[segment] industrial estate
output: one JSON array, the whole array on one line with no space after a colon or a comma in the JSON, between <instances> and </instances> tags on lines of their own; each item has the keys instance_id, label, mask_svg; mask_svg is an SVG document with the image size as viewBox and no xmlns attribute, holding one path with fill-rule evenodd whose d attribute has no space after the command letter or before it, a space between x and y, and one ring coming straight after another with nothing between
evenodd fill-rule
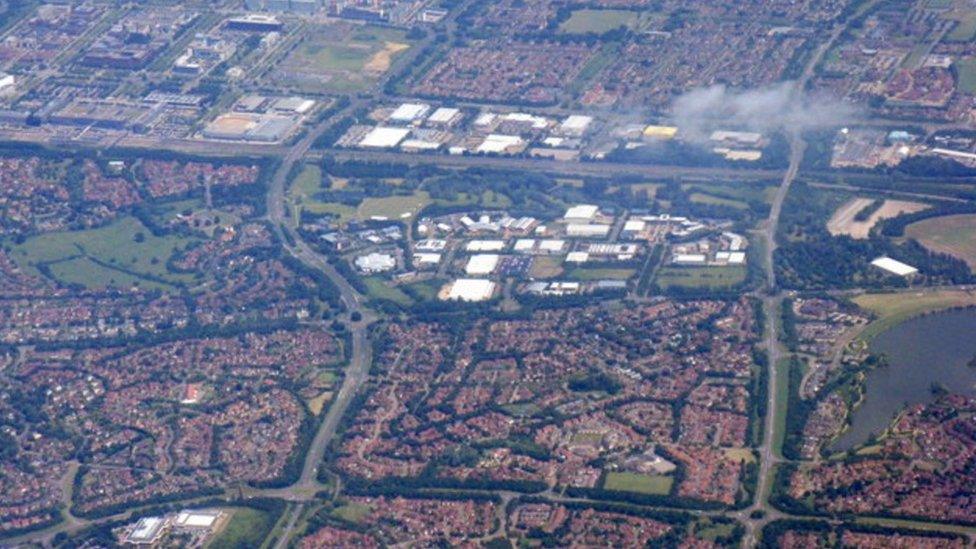
<instances>
[{"instance_id":1,"label":"industrial estate","mask_svg":"<svg viewBox=\"0 0 976 549\"><path fill-rule=\"evenodd\" d=\"M964 0L0 0L0 548L610 547L965 548L976 542L976 3Z\"/></svg>"}]
</instances>

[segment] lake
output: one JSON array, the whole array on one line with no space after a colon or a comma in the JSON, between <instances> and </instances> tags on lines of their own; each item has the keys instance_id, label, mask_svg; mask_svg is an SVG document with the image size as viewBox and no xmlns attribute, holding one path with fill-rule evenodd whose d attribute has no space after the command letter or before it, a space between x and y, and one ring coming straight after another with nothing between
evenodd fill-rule
<instances>
[{"instance_id":1,"label":"lake","mask_svg":"<svg viewBox=\"0 0 976 549\"><path fill-rule=\"evenodd\" d=\"M867 375L864 400L853 414L850 428L831 445L830 451L845 451L864 443L874 434L882 432L906 405L931 402L936 398L932 391L933 383L940 384L952 392L976 396L976 369L967 365L976 355L976 309L970 308L942 312L920 317L906 321L875 337L870 346L871 353L886 355L889 365L870 371Z\"/></svg>"}]
</instances>

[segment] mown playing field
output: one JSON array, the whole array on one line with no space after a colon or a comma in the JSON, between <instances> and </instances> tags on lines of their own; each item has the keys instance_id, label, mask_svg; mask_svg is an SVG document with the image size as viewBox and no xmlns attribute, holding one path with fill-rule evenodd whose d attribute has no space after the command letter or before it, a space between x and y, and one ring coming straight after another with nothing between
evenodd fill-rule
<instances>
[{"instance_id":1,"label":"mown playing field","mask_svg":"<svg viewBox=\"0 0 976 549\"><path fill-rule=\"evenodd\" d=\"M679 267L665 267L660 270L655 281L657 285L663 289L675 287L717 290L733 288L743 283L746 278L746 268L739 266L727 267L721 266L689 267L683 266Z\"/></svg>"},{"instance_id":2,"label":"mown playing field","mask_svg":"<svg viewBox=\"0 0 976 549\"><path fill-rule=\"evenodd\" d=\"M865 294L852 299L858 306L875 314L878 318L866 327L860 335L862 339L869 339L904 321L922 314L956 307L971 306L976 306L976 293L969 291L947 290L908 292L876 294Z\"/></svg>"},{"instance_id":3,"label":"mown playing field","mask_svg":"<svg viewBox=\"0 0 976 549\"><path fill-rule=\"evenodd\" d=\"M611 472L607 474L603 487L606 490L632 492L644 494L665 495L669 494L674 480L672 476L648 475L626 472Z\"/></svg>"},{"instance_id":4,"label":"mown playing field","mask_svg":"<svg viewBox=\"0 0 976 549\"><path fill-rule=\"evenodd\" d=\"M976 214L966 214L932 218L914 223L906 228L906 235L915 239L924 246L932 251L951 255L965 261L972 269L976 270Z\"/></svg>"},{"instance_id":5,"label":"mown playing field","mask_svg":"<svg viewBox=\"0 0 976 549\"><path fill-rule=\"evenodd\" d=\"M95 229L44 234L33 237L13 247L11 256L24 268L38 274L46 268L53 277L65 284L76 284L91 288L119 287L123 288L138 285L149 288L169 289L192 281L192 275L170 272L165 264L175 254L197 240L193 237L173 236L155 237L140 221L133 217L124 217L104 227Z\"/></svg>"},{"instance_id":6,"label":"mown playing field","mask_svg":"<svg viewBox=\"0 0 976 549\"><path fill-rule=\"evenodd\" d=\"M639 22L640 16L638 12L627 10L599 9L581 9L573 11L570 17L559 26L560 32L571 34L585 34L589 33L602 34L620 27L632 28Z\"/></svg>"}]
</instances>

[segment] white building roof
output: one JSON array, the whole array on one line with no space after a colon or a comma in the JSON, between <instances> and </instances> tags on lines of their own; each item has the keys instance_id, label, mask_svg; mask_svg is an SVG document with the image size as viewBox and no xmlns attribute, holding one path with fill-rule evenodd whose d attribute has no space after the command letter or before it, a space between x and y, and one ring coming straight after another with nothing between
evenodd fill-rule
<instances>
[{"instance_id":1,"label":"white building roof","mask_svg":"<svg viewBox=\"0 0 976 549\"><path fill-rule=\"evenodd\" d=\"M140 519L128 537L129 541L136 542L144 542L149 541L156 537L161 529L164 525L164 519L160 517L145 517Z\"/></svg>"},{"instance_id":2,"label":"white building roof","mask_svg":"<svg viewBox=\"0 0 976 549\"><path fill-rule=\"evenodd\" d=\"M358 257L355 261L356 266L365 272L381 272L390 270L394 268L396 264L396 260L393 256L386 254L372 253L367 255Z\"/></svg>"},{"instance_id":3,"label":"white building roof","mask_svg":"<svg viewBox=\"0 0 976 549\"><path fill-rule=\"evenodd\" d=\"M414 253L413 258L415 263L423 265L432 265L439 264L441 260L441 254L437 253Z\"/></svg>"},{"instance_id":4,"label":"white building roof","mask_svg":"<svg viewBox=\"0 0 976 549\"><path fill-rule=\"evenodd\" d=\"M899 276L907 276L918 273L918 269L889 257L881 257L872 261L872 265Z\"/></svg>"},{"instance_id":5,"label":"white building roof","mask_svg":"<svg viewBox=\"0 0 976 549\"><path fill-rule=\"evenodd\" d=\"M744 264L746 261L746 254L743 252L731 252L729 255L728 262L731 264Z\"/></svg>"},{"instance_id":6,"label":"white building roof","mask_svg":"<svg viewBox=\"0 0 976 549\"><path fill-rule=\"evenodd\" d=\"M586 263L589 259L589 253L585 252L572 252L567 255L565 261L571 263Z\"/></svg>"},{"instance_id":7,"label":"white building roof","mask_svg":"<svg viewBox=\"0 0 976 549\"><path fill-rule=\"evenodd\" d=\"M526 113L510 113L503 116L504 120L507 121L522 123L527 123L531 124L533 128L538 129L546 128L549 124L549 120L547 118Z\"/></svg>"},{"instance_id":8,"label":"white building roof","mask_svg":"<svg viewBox=\"0 0 976 549\"><path fill-rule=\"evenodd\" d=\"M430 151L439 149L442 145L441 143L434 141L429 141L418 139L406 139L400 144L400 148L404 150L419 150Z\"/></svg>"},{"instance_id":9,"label":"white building roof","mask_svg":"<svg viewBox=\"0 0 976 549\"><path fill-rule=\"evenodd\" d=\"M746 143L757 143L762 140L762 134L753 132L744 132L719 130L713 132L709 138L713 141L734 141Z\"/></svg>"},{"instance_id":10,"label":"white building roof","mask_svg":"<svg viewBox=\"0 0 976 549\"><path fill-rule=\"evenodd\" d=\"M183 511L177 515L176 522L178 526L198 528L206 528L212 526L215 521L219 518L220 512L205 512Z\"/></svg>"},{"instance_id":11,"label":"white building roof","mask_svg":"<svg viewBox=\"0 0 976 549\"><path fill-rule=\"evenodd\" d=\"M475 119L474 124L476 126L487 126L492 124L496 120L497 116L496 113L486 112L481 114Z\"/></svg>"},{"instance_id":12,"label":"white building roof","mask_svg":"<svg viewBox=\"0 0 976 549\"><path fill-rule=\"evenodd\" d=\"M553 253L562 251L565 246L565 241L560 239L549 239L541 241L539 246L540 250L547 252Z\"/></svg>"},{"instance_id":13,"label":"white building roof","mask_svg":"<svg viewBox=\"0 0 976 549\"><path fill-rule=\"evenodd\" d=\"M429 112L431 105L420 103L404 103L397 107L391 114L388 119L392 121L401 122L412 122L421 118Z\"/></svg>"},{"instance_id":14,"label":"white building roof","mask_svg":"<svg viewBox=\"0 0 976 549\"><path fill-rule=\"evenodd\" d=\"M459 116L461 111L457 108L441 107L434 111L428 119L428 123L445 124L452 122L455 118Z\"/></svg>"},{"instance_id":15,"label":"white building roof","mask_svg":"<svg viewBox=\"0 0 976 549\"><path fill-rule=\"evenodd\" d=\"M505 241L501 240L473 240L467 243L466 248L467 251L477 252L492 251L499 251L505 248Z\"/></svg>"},{"instance_id":16,"label":"white building roof","mask_svg":"<svg viewBox=\"0 0 976 549\"><path fill-rule=\"evenodd\" d=\"M411 130L403 128L377 127L372 130L360 141L359 146L367 148L394 148L409 136Z\"/></svg>"},{"instance_id":17,"label":"white building roof","mask_svg":"<svg viewBox=\"0 0 976 549\"><path fill-rule=\"evenodd\" d=\"M701 264L706 262L707 258L704 254L677 254L673 256L672 262L676 264Z\"/></svg>"},{"instance_id":18,"label":"white building roof","mask_svg":"<svg viewBox=\"0 0 976 549\"><path fill-rule=\"evenodd\" d=\"M644 230L646 226L646 222L639 220L628 220L625 224L623 228L623 232L639 232Z\"/></svg>"},{"instance_id":19,"label":"white building roof","mask_svg":"<svg viewBox=\"0 0 976 549\"><path fill-rule=\"evenodd\" d=\"M594 205L576 205L568 209L565 214L563 219L571 219L588 220L594 218L597 214L599 210L598 206Z\"/></svg>"},{"instance_id":20,"label":"white building roof","mask_svg":"<svg viewBox=\"0 0 976 549\"><path fill-rule=\"evenodd\" d=\"M514 247L514 251L519 252L523 252L530 251L535 248L536 241L533 239L520 239L515 242Z\"/></svg>"},{"instance_id":21,"label":"white building roof","mask_svg":"<svg viewBox=\"0 0 976 549\"><path fill-rule=\"evenodd\" d=\"M479 279L458 279L452 283L446 296L447 300L476 301L483 301L491 298L495 290L495 283L489 280Z\"/></svg>"},{"instance_id":22,"label":"white building roof","mask_svg":"<svg viewBox=\"0 0 976 549\"><path fill-rule=\"evenodd\" d=\"M316 102L313 100L295 96L297 97L293 97L283 98L276 101L273 107L277 110L291 112L299 114L304 114L310 111L315 106Z\"/></svg>"},{"instance_id":23,"label":"white building roof","mask_svg":"<svg viewBox=\"0 0 976 549\"><path fill-rule=\"evenodd\" d=\"M522 146L523 142L522 137L515 135L491 134L477 147L476 152L481 153L503 153L514 147Z\"/></svg>"},{"instance_id":24,"label":"white building roof","mask_svg":"<svg viewBox=\"0 0 976 549\"><path fill-rule=\"evenodd\" d=\"M572 115L568 117L561 123L560 127L563 131L574 132L582 132L586 130L593 121L593 117L582 115Z\"/></svg>"},{"instance_id":25,"label":"white building roof","mask_svg":"<svg viewBox=\"0 0 976 549\"><path fill-rule=\"evenodd\" d=\"M471 275L487 275L493 272L497 266L500 258L495 254L478 254L470 257L465 269L466 274Z\"/></svg>"},{"instance_id":26,"label":"white building roof","mask_svg":"<svg viewBox=\"0 0 976 549\"><path fill-rule=\"evenodd\" d=\"M567 235L571 236L588 237L595 237L604 236L608 234L610 230L610 226L608 225L592 224L572 223L567 226Z\"/></svg>"}]
</instances>

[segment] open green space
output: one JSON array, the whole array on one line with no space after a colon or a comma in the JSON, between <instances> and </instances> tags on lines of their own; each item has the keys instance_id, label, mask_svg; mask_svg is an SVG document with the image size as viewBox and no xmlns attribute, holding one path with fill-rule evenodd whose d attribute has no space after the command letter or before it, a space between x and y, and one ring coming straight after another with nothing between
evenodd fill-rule
<instances>
[{"instance_id":1,"label":"open green space","mask_svg":"<svg viewBox=\"0 0 976 549\"><path fill-rule=\"evenodd\" d=\"M246 507L233 509L233 514L228 523L220 533L207 545L207 549L228 549L244 547L259 547L275 525L276 517L266 512Z\"/></svg>"},{"instance_id":2,"label":"open green space","mask_svg":"<svg viewBox=\"0 0 976 549\"><path fill-rule=\"evenodd\" d=\"M958 76L958 87L962 92L970 94L976 94L976 59L972 58L955 61L955 66Z\"/></svg>"},{"instance_id":3,"label":"open green space","mask_svg":"<svg viewBox=\"0 0 976 549\"><path fill-rule=\"evenodd\" d=\"M741 266L726 267L726 266L682 267L669 266L663 268L659 271L655 281L660 288L667 288L676 287L706 289L718 289L731 288L743 283L746 278L746 268Z\"/></svg>"},{"instance_id":4,"label":"open green space","mask_svg":"<svg viewBox=\"0 0 976 549\"><path fill-rule=\"evenodd\" d=\"M976 306L976 293L959 290L935 290L910 293L905 292L873 294L863 294L852 299L857 305L877 315L877 319L868 325L860 335L862 339L869 340L881 333L911 318L924 314L956 307Z\"/></svg>"},{"instance_id":5,"label":"open green space","mask_svg":"<svg viewBox=\"0 0 976 549\"><path fill-rule=\"evenodd\" d=\"M746 208L750 202L772 204L778 187L743 183L734 184L686 184L682 186L683 190L692 192L692 201L704 203L723 204L738 208ZM701 195L696 201L695 195Z\"/></svg>"},{"instance_id":6,"label":"open green space","mask_svg":"<svg viewBox=\"0 0 976 549\"><path fill-rule=\"evenodd\" d=\"M400 305L407 306L413 304L413 300L401 290L392 286L384 279L377 277L370 277L362 279L367 289L367 293L369 297L376 299L391 301Z\"/></svg>"},{"instance_id":7,"label":"open green space","mask_svg":"<svg viewBox=\"0 0 976 549\"><path fill-rule=\"evenodd\" d=\"M781 457L783 445L785 438L787 426L787 418L789 399L789 378L790 358L780 358L775 366L777 374L775 386L770 388L778 395L775 401L776 406L774 410L772 441L772 449L775 455Z\"/></svg>"},{"instance_id":8,"label":"open green space","mask_svg":"<svg viewBox=\"0 0 976 549\"><path fill-rule=\"evenodd\" d=\"M743 210L749 208L747 203L740 201L716 196L704 193L697 192L690 195L690 200L695 203L710 205L731 207L732 208Z\"/></svg>"},{"instance_id":9,"label":"open green space","mask_svg":"<svg viewBox=\"0 0 976 549\"><path fill-rule=\"evenodd\" d=\"M581 267L570 270L567 276L569 279L581 281L608 280L628 280L635 275L636 270L631 268L588 268Z\"/></svg>"},{"instance_id":10,"label":"open green space","mask_svg":"<svg viewBox=\"0 0 976 549\"><path fill-rule=\"evenodd\" d=\"M666 495L670 493L674 480L672 476L654 475L648 475L636 473L624 472L611 472L606 475L603 487L606 490L632 492L636 493L647 494Z\"/></svg>"},{"instance_id":11,"label":"open green space","mask_svg":"<svg viewBox=\"0 0 976 549\"><path fill-rule=\"evenodd\" d=\"M25 269L39 274L38 267L45 264L49 267L53 276L66 283L78 283L90 288L110 287L113 276L120 286L129 285L137 279L147 284L154 280L173 285L192 282L192 275L170 272L165 263L177 252L184 249L197 239L177 235L155 236L135 217L124 217L104 227L94 229L43 234L29 238L24 242L13 247L11 256Z\"/></svg>"},{"instance_id":12,"label":"open green space","mask_svg":"<svg viewBox=\"0 0 976 549\"><path fill-rule=\"evenodd\" d=\"M405 285L404 288L417 298L424 301L430 301L436 299L438 293L446 281L441 279L431 279Z\"/></svg>"},{"instance_id":13,"label":"open green space","mask_svg":"<svg viewBox=\"0 0 976 549\"><path fill-rule=\"evenodd\" d=\"M591 33L602 34L620 27L632 28L638 24L640 17L638 12L627 10L603 9L581 9L573 11L568 19L560 24L559 29L562 33L575 34L586 34Z\"/></svg>"},{"instance_id":14,"label":"open green space","mask_svg":"<svg viewBox=\"0 0 976 549\"><path fill-rule=\"evenodd\" d=\"M358 523L366 517L370 513L371 509L366 505L355 503L350 503L336 508L333 512L334 515L339 518L348 522Z\"/></svg>"},{"instance_id":15,"label":"open green space","mask_svg":"<svg viewBox=\"0 0 976 549\"><path fill-rule=\"evenodd\" d=\"M367 198L358 206L356 214L359 219L365 220L376 217L384 218L392 220L404 219L409 222L420 210L430 204L431 200L428 193L424 191L417 191L410 195L396 195L387 197Z\"/></svg>"},{"instance_id":16,"label":"open green space","mask_svg":"<svg viewBox=\"0 0 976 549\"><path fill-rule=\"evenodd\" d=\"M913 238L927 248L935 252L949 254L966 262L972 270L976 270L976 214L937 217L926 219L912 224L907 227L905 232L906 236Z\"/></svg>"},{"instance_id":17,"label":"open green space","mask_svg":"<svg viewBox=\"0 0 976 549\"><path fill-rule=\"evenodd\" d=\"M408 195L397 195L366 198L356 206L332 202L325 202L316 198L321 192L327 190L323 186L323 174L320 167L309 163L294 179L288 189L288 199L292 206L292 214L297 224L303 211L317 215L330 214L336 216L338 223L343 224L356 220L363 221L375 218L382 218L409 223L418 212L433 202L427 192L418 190ZM500 207L509 204L508 197L491 192L486 190L481 196L484 201ZM464 198L476 203L478 196Z\"/></svg>"},{"instance_id":18,"label":"open green space","mask_svg":"<svg viewBox=\"0 0 976 549\"><path fill-rule=\"evenodd\" d=\"M317 25L309 28L307 36L288 56L282 64L281 74L286 83L305 88L315 87L319 91L342 93L360 91L377 81L379 77L388 71L396 58L410 47L410 42L406 37L406 31L392 28L365 26L350 28L340 25Z\"/></svg>"},{"instance_id":19,"label":"open green space","mask_svg":"<svg viewBox=\"0 0 976 549\"><path fill-rule=\"evenodd\" d=\"M952 42L967 42L976 38L976 12L968 10L959 13L955 18L958 24L946 37L947 41Z\"/></svg>"}]
</instances>

